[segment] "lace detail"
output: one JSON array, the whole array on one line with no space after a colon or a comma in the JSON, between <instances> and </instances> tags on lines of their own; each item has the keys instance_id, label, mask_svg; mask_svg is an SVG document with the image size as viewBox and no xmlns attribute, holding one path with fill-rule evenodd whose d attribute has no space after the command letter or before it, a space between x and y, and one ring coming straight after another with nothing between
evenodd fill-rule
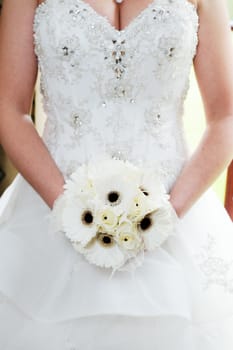
<instances>
[{"instance_id":1,"label":"lace detail","mask_svg":"<svg viewBox=\"0 0 233 350\"><path fill-rule=\"evenodd\" d=\"M34 22L34 37L35 49L41 74L41 89L47 120L43 138L48 148L65 176L69 176L70 171L81 163L105 154L122 159L126 158L136 163L149 162L160 168L166 184L169 188L182 167L187 155L185 142L183 137L181 120L184 99L187 94L190 68L195 54L198 41L198 17L196 9L188 0L157 0L153 2L123 30L116 30L105 17L101 16L88 4L80 0L47 0L36 8Z\"/></svg>"},{"instance_id":2,"label":"lace detail","mask_svg":"<svg viewBox=\"0 0 233 350\"><path fill-rule=\"evenodd\" d=\"M208 290L212 286L218 286L224 288L225 292L229 293L233 293L233 260L227 260L222 258L216 251L217 244L216 240L213 236L209 234L207 238L207 244L203 245L201 253L196 256L197 261L204 278L203 287Z\"/></svg>"}]
</instances>

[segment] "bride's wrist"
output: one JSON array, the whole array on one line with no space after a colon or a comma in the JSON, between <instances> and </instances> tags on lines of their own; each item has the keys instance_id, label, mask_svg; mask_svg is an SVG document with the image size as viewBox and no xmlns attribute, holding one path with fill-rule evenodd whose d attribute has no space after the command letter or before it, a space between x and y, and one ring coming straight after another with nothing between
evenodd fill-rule
<instances>
[{"instance_id":1,"label":"bride's wrist","mask_svg":"<svg viewBox=\"0 0 233 350\"><path fill-rule=\"evenodd\" d=\"M182 207L178 201L170 194L170 203L172 206L176 214L179 219L183 217L185 213Z\"/></svg>"},{"instance_id":2,"label":"bride's wrist","mask_svg":"<svg viewBox=\"0 0 233 350\"><path fill-rule=\"evenodd\" d=\"M64 192L64 182L63 182L57 186L51 194L49 198L48 198L46 202L47 202L47 204L51 210L54 208L55 204L62 195Z\"/></svg>"}]
</instances>

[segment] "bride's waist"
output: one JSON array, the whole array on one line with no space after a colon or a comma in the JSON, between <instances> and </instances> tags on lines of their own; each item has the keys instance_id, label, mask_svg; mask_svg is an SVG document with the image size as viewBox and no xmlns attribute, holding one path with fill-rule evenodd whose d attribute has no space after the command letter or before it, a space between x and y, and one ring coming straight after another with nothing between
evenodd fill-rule
<instances>
[{"instance_id":1,"label":"bride's waist","mask_svg":"<svg viewBox=\"0 0 233 350\"><path fill-rule=\"evenodd\" d=\"M132 155L145 159L145 156L160 158L168 157L172 157L178 154L183 154L186 149L186 141L183 133L182 126L175 122L162 124L159 115L157 119L148 123L139 122L135 120L135 124L127 124L127 121L120 120L115 124L110 121L107 125L103 123L90 123L86 122L85 125L79 121L78 117L74 120L72 125L51 123L46 123L42 138L50 151L54 154L62 155L64 153L68 156L73 153L77 154L81 153L90 154L97 152L100 153L104 152L111 153L121 149L125 154Z\"/></svg>"},{"instance_id":2,"label":"bride's waist","mask_svg":"<svg viewBox=\"0 0 233 350\"><path fill-rule=\"evenodd\" d=\"M46 144L49 150L56 163L66 179L80 166L83 164L99 161L106 158L110 158L126 160L131 162L135 165L142 167L151 167L155 169L155 171L160 173L162 177L167 190L169 190L179 174L187 158L187 153L186 149L179 146L174 147L169 145L153 144L154 143L135 144L120 142L105 143L97 144L91 139L89 144L87 139L86 143L74 144L62 143Z\"/></svg>"}]
</instances>

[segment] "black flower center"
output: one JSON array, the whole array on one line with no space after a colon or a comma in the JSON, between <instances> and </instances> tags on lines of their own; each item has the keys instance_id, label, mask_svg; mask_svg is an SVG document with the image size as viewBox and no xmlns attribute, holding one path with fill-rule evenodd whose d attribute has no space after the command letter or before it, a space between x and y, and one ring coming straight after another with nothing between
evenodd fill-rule
<instances>
[{"instance_id":1,"label":"black flower center","mask_svg":"<svg viewBox=\"0 0 233 350\"><path fill-rule=\"evenodd\" d=\"M145 231L146 230L152 225L152 221L150 217L149 216L145 216L140 222L139 225L141 230Z\"/></svg>"},{"instance_id":2,"label":"black flower center","mask_svg":"<svg viewBox=\"0 0 233 350\"><path fill-rule=\"evenodd\" d=\"M108 236L103 236L102 240L104 244L110 244L111 242L111 238Z\"/></svg>"},{"instance_id":3,"label":"black flower center","mask_svg":"<svg viewBox=\"0 0 233 350\"><path fill-rule=\"evenodd\" d=\"M112 191L108 194L108 198L109 202L114 203L119 199L119 193L116 191Z\"/></svg>"},{"instance_id":4,"label":"black flower center","mask_svg":"<svg viewBox=\"0 0 233 350\"><path fill-rule=\"evenodd\" d=\"M149 194L150 193L143 188L140 188L144 195L148 196Z\"/></svg>"},{"instance_id":5,"label":"black flower center","mask_svg":"<svg viewBox=\"0 0 233 350\"><path fill-rule=\"evenodd\" d=\"M102 245L106 247L107 246L112 246L114 242L113 238L112 236L105 233L99 233L97 237L98 237L98 239Z\"/></svg>"},{"instance_id":6,"label":"black flower center","mask_svg":"<svg viewBox=\"0 0 233 350\"><path fill-rule=\"evenodd\" d=\"M82 220L84 224L88 224L89 225L93 223L93 216L91 211L89 210L88 210L84 212L82 216Z\"/></svg>"}]
</instances>

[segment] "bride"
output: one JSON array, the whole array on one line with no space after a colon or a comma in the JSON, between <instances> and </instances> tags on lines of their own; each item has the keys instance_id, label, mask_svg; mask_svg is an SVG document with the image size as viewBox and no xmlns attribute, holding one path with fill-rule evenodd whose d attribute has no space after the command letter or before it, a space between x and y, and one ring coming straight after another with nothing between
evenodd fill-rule
<instances>
[{"instance_id":1,"label":"bride","mask_svg":"<svg viewBox=\"0 0 233 350\"><path fill-rule=\"evenodd\" d=\"M19 173L0 201L0 345L3 350L101 350L131 349L162 350L231 350L233 346L233 225L224 208L210 189L211 185L233 158L233 78L232 69L233 51L226 5L220 0L125 0L121 1L71 0L18 1L4 0L0 25L0 141ZM89 247L76 251L59 225L67 206L63 201L73 175L83 164L101 163L102 158L132 162L137 167L158 169L174 219L173 232L153 250L145 250L141 263L112 273L111 269L91 263ZM183 103L188 90L190 68L193 63L205 107L206 129L198 147L192 155L188 153L182 123ZM41 88L44 108L47 118L42 139L38 134L30 118L30 112L38 67L41 73ZM77 219L80 208L73 209L67 226L79 236L81 228ZM97 168L106 187L115 183L116 177L104 182L105 174L116 171L112 169ZM155 217L155 227L150 232L151 241L165 232L159 227L159 217ZM104 255L108 248L102 248L112 240L106 234L102 242L101 251ZM53 213L57 220L56 225L51 225L50 218Z\"/></svg>"}]
</instances>

